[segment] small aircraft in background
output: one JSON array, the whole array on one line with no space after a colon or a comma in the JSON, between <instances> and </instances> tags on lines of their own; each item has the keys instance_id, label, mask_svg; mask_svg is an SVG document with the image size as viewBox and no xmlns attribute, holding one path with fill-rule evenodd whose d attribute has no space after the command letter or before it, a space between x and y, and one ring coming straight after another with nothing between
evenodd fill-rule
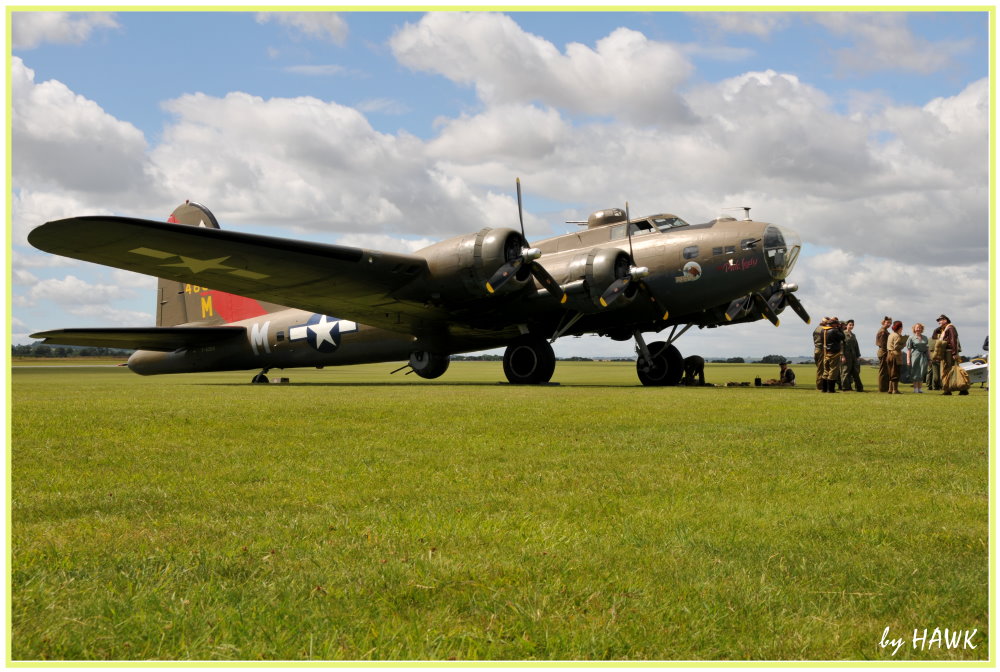
<instances>
[{"instance_id":1,"label":"small aircraft in background","mask_svg":"<svg viewBox=\"0 0 1000 672\"><path fill-rule=\"evenodd\" d=\"M745 218L722 217L695 225L669 213L632 219L627 206L592 213L582 230L529 244L524 232L520 184L517 180L519 228L485 228L406 254L292 240L224 230L206 207L189 201L178 207L166 222L110 216L84 216L48 222L32 230L27 239L35 248L55 254L158 277L156 327L63 329L31 334L49 344L88 345L137 349L127 362L131 370L142 375L206 371L259 370L252 382L266 382L270 369L407 361L412 373L432 380L447 371L451 355L506 346L502 365L509 383L540 384L551 380L556 362L551 343L561 337L590 334L637 342L637 375L644 386L677 385L683 374L683 359L674 342L692 326L710 327L766 319L778 326L778 315L788 305L808 324L810 318L794 294L797 285L785 283L801 249L798 235L786 228ZM667 340L647 342L645 335L669 328Z\"/></svg>"}]
</instances>

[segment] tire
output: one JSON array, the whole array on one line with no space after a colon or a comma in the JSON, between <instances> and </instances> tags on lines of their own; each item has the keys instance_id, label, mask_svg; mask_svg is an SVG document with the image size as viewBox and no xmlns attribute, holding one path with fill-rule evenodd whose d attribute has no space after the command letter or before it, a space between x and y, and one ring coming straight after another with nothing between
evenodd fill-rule
<instances>
[{"instance_id":1,"label":"tire","mask_svg":"<svg viewBox=\"0 0 1000 672\"><path fill-rule=\"evenodd\" d=\"M426 352L412 352L410 358L409 363L414 372L419 376L425 379L434 379L439 377L447 371L450 363L450 356Z\"/></svg>"},{"instance_id":2,"label":"tire","mask_svg":"<svg viewBox=\"0 0 1000 672\"><path fill-rule=\"evenodd\" d=\"M681 381L683 374L683 357L676 347L672 345L668 345L664 342L656 342L649 344L648 348L653 358L653 367L646 368L642 360L637 361L637 374L640 381L644 386L676 386Z\"/></svg>"},{"instance_id":3,"label":"tire","mask_svg":"<svg viewBox=\"0 0 1000 672\"><path fill-rule=\"evenodd\" d=\"M555 357L551 346L546 340L530 335L526 335L515 340L508 346L504 354L503 365L504 372L510 384L543 384L549 382L554 372L555 364Z\"/></svg>"},{"instance_id":4,"label":"tire","mask_svg":"<svg viewBox=\"0 0 1000 672\"><path fill-rule=\"evenodd\" d=\"M251 380L252 384L264 384L269 383L269 379L263 373L259 373Z\"/></svg>"}]
</instances>

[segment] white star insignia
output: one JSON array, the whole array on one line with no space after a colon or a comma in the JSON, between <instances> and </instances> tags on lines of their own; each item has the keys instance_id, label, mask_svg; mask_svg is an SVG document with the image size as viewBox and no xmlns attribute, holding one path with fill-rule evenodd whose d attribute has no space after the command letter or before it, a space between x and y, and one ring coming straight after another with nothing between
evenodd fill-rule
<instances>
[{"instance_id":1,"label":"white star insignia","mask_svg":"<svg viewBox=\"0 0 1000 672\"><path fill-rule=\"evenodd\" d=\"M315 334L316 338L315 347L318 349L324 342L334 346L337 346L332 335L332 330L337 326L338 322L334 321L331 322L327 321L327 316L323 315L318 323L308 325L308 329Z\"/></svg>"}]
</instances>

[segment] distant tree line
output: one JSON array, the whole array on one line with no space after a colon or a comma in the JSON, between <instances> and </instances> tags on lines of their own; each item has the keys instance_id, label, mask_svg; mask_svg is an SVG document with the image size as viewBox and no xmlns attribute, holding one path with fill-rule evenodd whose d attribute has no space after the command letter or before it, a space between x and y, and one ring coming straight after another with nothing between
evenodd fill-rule
<instances>
[{"instance_id":1,"label":"distant tree line","mask_svg":"<svg viewBox=\"0 0 1000 672\"><path fill-rule=\"evenodd\" d=\"M18 357L59 358L84 357L126 357L132 354L133 350L88 346L51 346L38 343L34 343L30 345L15 345L11 347L11 356Z\"/></svg>"},{"instance_id":2,"label":"distant tree line","mask_svg":"<svg viewBox=\"0 0 1000 672\"><path fill-rule=\"evenodd\" d=\"M497 354L484 354L482 355L454 355L450 357L450 361L502 361L504 356ZM595 361L591 358L575 356L574 357L564 358L557 358L558 361L573 361L586 362Z\"/></svg>"}]
</instances>

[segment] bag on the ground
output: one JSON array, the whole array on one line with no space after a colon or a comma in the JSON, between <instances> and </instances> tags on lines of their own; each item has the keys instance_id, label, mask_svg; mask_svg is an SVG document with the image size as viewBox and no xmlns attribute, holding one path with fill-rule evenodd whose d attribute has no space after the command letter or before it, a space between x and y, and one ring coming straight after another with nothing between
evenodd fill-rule
<instances>
[{"instance_id":1,"label":"bag on the ground","mask_svg":"<svg viewBox=\"0 0 1000 672\"><path fill-rule=\"evenodd\" d=\"M944 391L963 391L968 389L970 384L968 374L965 369L960 366L956 363L948 374L943 382Z\"/></svg>"}]
</instances>

